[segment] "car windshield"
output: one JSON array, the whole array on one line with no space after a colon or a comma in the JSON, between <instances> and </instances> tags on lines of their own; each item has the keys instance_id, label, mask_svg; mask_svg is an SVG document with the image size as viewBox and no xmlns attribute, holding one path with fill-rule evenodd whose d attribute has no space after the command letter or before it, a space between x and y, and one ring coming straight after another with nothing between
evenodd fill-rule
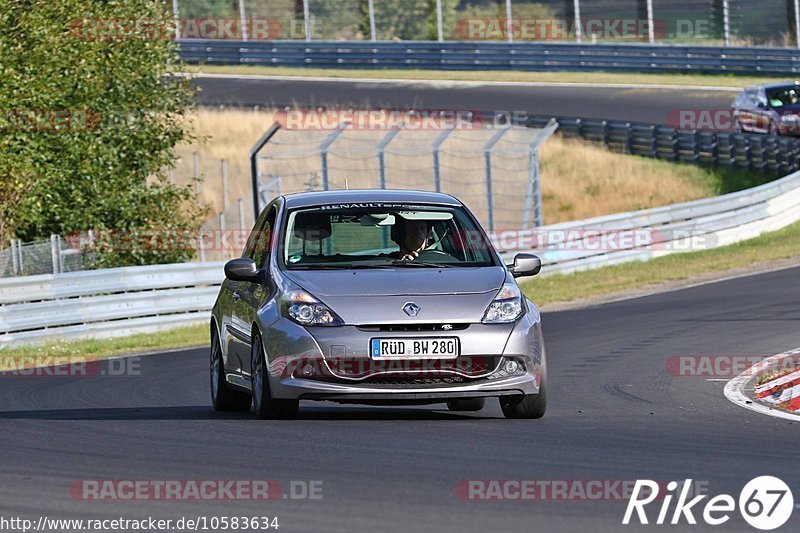
<instances>
[{"instance_id":1,"label":"car windshield","mask_svg":"<svg viewBox=\"0 0 800 533\"><path fill-rule=\"evenodd\" d=\"M284 234L282 256L284 265L289 269L442 268L494 266L496 262L489 243L483 232L463 208L446 206L383 204L323 206L290 211Z\"/></svg>"},{"instance_id":2,"label":"car windshield","mask_svg":"<svg viewBox=\"0 0 800 533\"><path fill-rule=\"evenodd\" d=\"M775 89L767 90L766 94L771 106L774 107L780 107L800 104L800 87L793 85Z\"/></svg>"}]
</instances>

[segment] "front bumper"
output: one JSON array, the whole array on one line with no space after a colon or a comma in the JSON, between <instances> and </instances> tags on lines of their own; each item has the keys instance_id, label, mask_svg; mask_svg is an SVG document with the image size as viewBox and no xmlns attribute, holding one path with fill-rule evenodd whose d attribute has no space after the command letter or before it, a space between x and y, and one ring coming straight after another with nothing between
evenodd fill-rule
<instances>
[{"instance_id":1,"label":"front bumper","mask_svg":"<svg viewBox=\"0 0 800 533\"><path fill-rule=\"evenodd\" d=\"M355 326L305 328L283 318L272 324L264 337L270 370L269 380L272 397L278 399L325 400L346 403L437 403L456 398L492 397L538 393L544 366L543 343L538 309L529 303L529 312L514 324L494 325L470 324L464 329L450 332L430 331L377 332L373 329ZM455 360L419 360L375 362L368 355L369 339L380 337L426 337L459 336L462 356ZM510 373L506 371L508 361L517 362L518 370Z\"/></svg>"},{"instance_id":2,"label":"front bumper","mask_svg":"<svg viewBox=\"0 0 800 533\"><path fill-rule=\"evenodd\" d=\"M407 403L438 403L451 399L483 397L496 397L508 395L533 394L538 393L537 379L529 374L518 377L494 381L478 381L467 384L430 387L422 385L413 388L395 387L378 387L367 384L352 384L334 383L294 378L282 380L279 385L281 393L275 397L308 400L325 400L343 403Z\"/></svg>"}]
</instances>

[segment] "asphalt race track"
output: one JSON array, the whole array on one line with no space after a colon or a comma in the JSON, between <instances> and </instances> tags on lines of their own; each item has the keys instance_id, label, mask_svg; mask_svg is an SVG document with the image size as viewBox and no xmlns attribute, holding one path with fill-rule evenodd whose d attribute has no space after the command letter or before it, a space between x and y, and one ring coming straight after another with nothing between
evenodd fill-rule
<instances>
[{"instance_id":1,"label":"asphalt race track","mask_svg":"<svg viewBox=\"0 0 800 533\"><path fill-rule=\"evenodd\" d=\"M594 87L575 86L477 85L454 82L432 85L410 82L320 81L226 78L199 78L193 82L201 88L197 103L204 106L283 106L372 107L434 109L459 109L479 111L522 111L533 114L588 118L627 120L660 124L674 124L680 111L729 110L735 92L680 89Z\"/></svg>"},{"instance_id":2,"label":"asphalt race track","mask_svg":"<svg viewBox=\"0 0 800 533\"><path fill-rule=\"evenodd\" d=\"M607 480L698 480L708 483L708 493L737 495L747 481L759 475L778 475L800 495L800 456L795 452L799 425L738 408L722 396L724 381L670 375L665 364L670 356L692 354L772 354L800 346L799 267L579 310L544 313L550 370L550 409L542 421L503 420L495 400L479 413L456 415L443 410L444 406L403 408L354 407L302 402L299 421L257 421L249 416L217 414L210 407L205 349L142 358L141 375L122 377L1 377L0 422L3 443L0 494L5 516L79 518L215 516L279 516L282 531L484 531L491 532L653 530L659 526L620 526L626 503L615 501L461 501L453 492L458 481L470 479ZM286 492L291 480L323 481L323 499L250 502L80 501L69 496L70 482L82 479L270 479L280 481ZM734 512L731 521L716 530L754 531ZM683 524L675 531L705 530ZM784 531L797 524L797 510Z\"/></svg>"}]
</instances>

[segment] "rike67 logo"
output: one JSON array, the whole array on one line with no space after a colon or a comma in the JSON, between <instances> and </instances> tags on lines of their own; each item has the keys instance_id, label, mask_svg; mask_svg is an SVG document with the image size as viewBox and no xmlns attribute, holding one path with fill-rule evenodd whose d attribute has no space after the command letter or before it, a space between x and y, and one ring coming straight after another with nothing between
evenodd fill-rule
<instances>
[{"instance_id":1,"label":"rike67 logo","mask_svg":"<svg viewBox=\"0 0 800 533\"><path fill-rule=\"evenodd\" d=\"M669 524L675 525L684 523L693 525L698 524L696 514L708 525L717 526L727 523L737 508L737 502L732 495L724 494L718 495L701 504L708 496L704 494L690 498L691 479L679 485L675 480L667 483L667 492L661 501L660 509L654 523L658 525ZM794 506L793 494L787 484L780 479L772 476L760 476L749 481L740 492L738 499L738 511L749 525L760 530L773 530L785 524L791 516ZM649 524L653 517L648 515L645 507L657 500L659 496L659 483L651 480L637 480L627 506L622 524L629 525L632 519L643 525ZM677 495L677 499L673 509L671 504Z\"/></svg>"}]
</instances>

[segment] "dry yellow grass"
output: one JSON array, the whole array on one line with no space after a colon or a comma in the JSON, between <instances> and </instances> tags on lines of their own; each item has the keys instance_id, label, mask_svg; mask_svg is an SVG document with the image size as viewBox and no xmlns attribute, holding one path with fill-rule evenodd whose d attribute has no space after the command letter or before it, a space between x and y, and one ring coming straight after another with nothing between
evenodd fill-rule
<instances>
[{"instance_id":1,"label":"dry yellow grass","mask_svg":"<svg viewBox=\"0 0 800 533\"><path fill-rule=\"evenodd\" d=\"M716 182L709 173L700 167L614 153L595 145L576 140L554 138L544 144L541 150L542 165L541 169L545 220L549 223L578 219L669 204L707 197L716 193Z\"/></svg>"},{"instance_id":2,"label":"dry yellow grass","mask_svg":"<svg viewBox=\"0 0 800 533\"><path fill-rule=\"evenodd\" d=\"M179 158L174 171L175 181L180 184L190 183L194 174L193 153L198 152L200 162L199 171L204 178L199 187L200 200L210 206L210 212L214 217L223 209L222 196L221 161L225 159L228 163L228 179L229 199L228 208L240 198L249 203L251 195L248 154L250 148L272 122L273 113L252 111L238 111L198 110L191 118L194 133L199 139L190 145L184 143L176 148Z\"/></svg>"},{"instance_id":3,"label":"dry yellow grass","mask_svg":"<svg viewBox=\"0 0 800 533\"><path fill-rule=\"evenodd\" d=\"M784 78L753 75L747 76L724 74L675 73L595 72L581 72L547 71L537 72L502 70L498 71L478 71L391 69L347 69L237 65L181 65L179 70L191 73L241 74L250 75L327 77L344 78L367 78L437 80L559 83L630 84L653 85L665 84L687 86L695 86L699 85L742 88L746 86L786 80Z\"/></svg>"},{"instance_id":4,"label":"dry yellow grass","mask_svg":"<svg viewBox=\"0 0 800 533\"><path fill-rule=\"evenodd\" d=\"M610 152L598 146L555 136L545 142L541 150L541 170L545 220L548 224L696 199L715 194L717 185L712 175L700 167L676 164ZM238 198L244 199L245 227L252 225L251 188L249 174L248 152L252 145L274 120L272 111L200 109L193 118L194 131L201 141L178 147L179 160L174 173L176 183L189 183L193 175L193 152L200 153L200 172L205 176L199 187L201 200L211 206L207 228L219 228L219 213L225 208L227 228L239 228ZM441 148L442 189L463 198L481 219L486 218L483 150L486 132L457 131ZM525 199L524 181L527 177L527 147L523 132L512 132L497 147L498 155L495 159L496 229L521 227L521 206ZM282 192L294 192L319 182L319 157L313 149L330 131L284 132L268 149L273 158L261 172L282 175ZM439 133L435 131L403 131L392 143L386 158L388 187L432 188L433 178L430 145ZM377 161L372 140L381 139L383 132L349 131L342 135L329 156L331 187L343 187L346 181L350 188L377 186ZM228 160L228 205L222 206L221 159ZM365 135L371 140L364 145Z\"/></svg>"}]
</instances>

